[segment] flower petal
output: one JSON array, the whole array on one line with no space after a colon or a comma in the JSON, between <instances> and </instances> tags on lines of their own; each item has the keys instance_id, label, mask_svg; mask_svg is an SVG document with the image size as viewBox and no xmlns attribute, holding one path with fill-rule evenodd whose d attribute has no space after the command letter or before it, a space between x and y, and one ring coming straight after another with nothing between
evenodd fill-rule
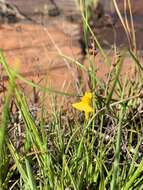
<instances>
[{"instance_id":1,"label":"flower petal","mask_svg":"<svg viewBox=\"0 0 143 190\"><path fill-rule=\"evenodd\" d=\"M78 110L83 111L85 111L85 106L87 106L83 103L81 102L77 102L79 103L75 103L71 105Z\"/></svg>"},{"instance_id":2,"label":"flower petal","mask_svg":"<svg viewBox=\"0 0 143 190\"><path fill-rule=\"evenodd\" d=\"M92 93L86 92L84 96L82 97L81 101L85 103L90 104L92 97Z\"/></svg>"},{"instance_id":3,"label":"flower petal","mask_svg":"<svg viewBox=\"0 0 143 190\"><path fill-rule=\"evenodd\" d=\"M86 120L88 120L89 116L89 113L93 112L91 113L95 112L94 111L93 107L91 105L92 93L88 92L87 91L83 97L82 97L80 102L74 103L72 105L73 107L80 111L84 111Z\"/></svg>"},{"instance_id":4,"label":"flower petal","mask_svg":"<svg viewBox=\"0 0 143 190\"><path fill-rule=\"evenodd\" d=\"M93 112L95 110L89 105L85 105L84 110L86 112Z\"/></svg>"}]
</instances>

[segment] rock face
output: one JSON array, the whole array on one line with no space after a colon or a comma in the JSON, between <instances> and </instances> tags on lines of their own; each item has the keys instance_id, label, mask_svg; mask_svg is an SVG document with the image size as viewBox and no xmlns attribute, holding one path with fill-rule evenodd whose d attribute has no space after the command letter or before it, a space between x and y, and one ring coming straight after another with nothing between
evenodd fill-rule
<instances>
[{"instance_id":1,"label":"rock face","mask_svg":"<svg viewBox=\"0 0 143 190\"><path fill-rule=\"evenodd\" d=\"M19 58L20 62L20 74L24 77L43 87L46 87L56 91L67 93L80 93L79 82L80 77L78 71L75 61L81 61L82 57L82 51L81 46L79 42L80 36L80 28L79 24L67 20L64 14L64 9L59 8L53 1L47 0L32 0L26 1L20 0L7 0L7 3L1 4L2 22L5 17L4 24L0 24L0 40L1 42L0 47L3 51L7 61L11 68L15 67L15 59ZM33 87L26 84L20 80L17 80L18 83L27 97L31 100L33 96ZM3 97L3 92L7 87L7 77L1 66L0 67L1 78L0 85L0 96ZM12 24L6 24L10 22L9 18L11 18L18 23ZM36 95L37 93L39 98L43 91L36 89ZM3 99L0 98L0 104L2 105ZM49 103L46 105L49 106Z\"/></svg>"},{"instance_id":2,"label":"rock face","mask_svg":"<svg viewBox=\"0 0 143 190\"><path fill-rule=\"evenodd\" d=\"M50 26L44 28L44 27L39 25L23 24L22 23L10 25L2 25L0 29L0 40L1 42L0 47L3 51L7 61L11 68L15 68L15 59L20 59L20 69L19 71L21 75L29 80L31 80L42 87L50 88L54 91L57 91L67 93L80 93L79 82L79 75L75 61L80 61L82 58L82 56L80 44L77 40L73 38L71 30L78 27L77 25L61 20L61 22L56 22ZM27 97L30 102L37 102L43 94L42 90L36 89L34 90L32 86L28 85L21 80L17 80L18 84L21 87L22 91ZM1 79L0 84L0 97L4 97L3 94L3 90L7 88L7 78L4 71L2 67L0 66ZM46 100L48 110L52 100L47 97ZM60 98L63 98L57 93L53 93ZM2 105L3 98L0 98L0 105ZM58 99L58 103L60 106L61 99ZM33 98L35 93L37 98Z\"/></svg>"},{"instance_id":3,"label":"rock face","mask_svg":"<svg viewBox=\"0 0 143 190\"><path fill-rule=\"evenodd\" d=\"M0 1L0 22L10 22L8 23L13 22L11 23L16 22L19 20L22 20L26 18L21 14L20 13L16 7L11 4L7 3L3 2L5 1Z\"/></svg>"},{"instance_id":4,"label":"rock face","mask_svg":"<svg viewBox=\"0 0 143 190\"><path fill-rule=\"evenodd\" d=\"M74 0L30 0L26 1L20 0L7 0L6 8L1 9L1 12L7 10L6 14L12 13L10 15L16 13L16 18L23 22L11 25L5 24L0 26L0 40L1 42L0 47L4 52L10 65L14 64L14 59L18 57L21 62L21 69L20 71L22 75L31 79L35 82L41 82L45 76L48 76L49 85L51 85L53 89L58 89L59 91L76 92L78 89L78 80L80 77L77 71L77 69L74 63L60 56L61 52L74 60L81 60L83 57L80 41L81 37L81 25L77 21L73 22L69 21L69 15L78 15L79 13ZM128 44L126 36L119 20L116 21L114 27L106 25L99 20L99 26L93 19L92 23L93 31L95 30L98 39L102 44L108 48L111 48L113 43L115 43L120 46ZM142 27L143 23L141 18L143 5L141 0L136 0L133 4L133 15L134 13L138 49L143 47ZM123 11L123 0L117 1L121 11ZM33 24L32 20L36 20L37 25ZM104 69L104 67L99 66L100 68ZM107 0L103 0L105 2L107 3ZM39 24L42 23L42 26Z\"/></svg>"},{"instance_id":5,"label":"rock face","mask_svg":"<svg viewBox=\"0 0 143 190\"><path fill-rule=\"evenodd\" d=\"M28 18L38 22L39 23L43 23L47 25L49 22L49 16L60 16L68 18L77 22L77 21L81 20L81 17L79 5L79 1L77 0L34 0L28 0L25 4L25 1L21 0L6 0L7 3L11 6L17 8L17 9L21 15L25 15L25 18L29 19ZM108 13L112 11L113 7L111 3L111 0L101 0L100 3L103 8L104 11ZM92 8L96 7L97 2L92 5ZM95 9L97 10L93 13L95 14L98 14L99 10ZM89 0L87 3L85 0L85 3L89 5L91 1Z\"/></svg>"},{"instance_id":6,"label":"rock face","mask_svg":"<svg viewBox=\"0 0 143 190\"><path fill-rule=\"evenodd\" d=\"M25 15L25 18L30 19L39 23L41 23L47 25L49 24L49 16L50 18L50 24L52 19L51 16L53 17L61 15L59 16L61 17L71 17L71 18L75 16L77 19L77 14L79 17L79 12L76 4L74 0L70 0L66 1L62 0L29 0L25 2L26 1L20 0L7 0L7 4L8 3L11 5L16 7L22 15Z\"/></svg>"}]
</instances>

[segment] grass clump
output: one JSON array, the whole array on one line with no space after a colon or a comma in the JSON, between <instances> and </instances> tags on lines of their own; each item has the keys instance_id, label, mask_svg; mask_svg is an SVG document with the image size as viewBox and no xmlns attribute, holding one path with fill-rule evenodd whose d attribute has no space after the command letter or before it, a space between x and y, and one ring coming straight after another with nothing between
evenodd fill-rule
<instances>
[{"instance_id":1,"label":"grass clump","mask_svg":"<svg viewBox=\"0 0 143 190\"><path fill-rule=\"evenodd\" d=\"M88 103L82 95L82 106L76 113L71 103L66 112L63 107L59 112L53 107L50 119L44 116L45 110L44 103L39 115L34 115L31 111L28 105L28 101L16 83L17 78L30 85L43 91L43 100L46 101L44 97L47 92L51 94L59 94L66 97L72 94L55 91L49 88L43 88L24 78L16 71L10 69L2 53L0 55L0 62L8 77L8 90L4 102L1 120L0 137L0 189L26 189L37 190L35 189L46 190L66 190L70 189L79 190L83 189L88 190L96 189L103 190L139 190L143 189L143 179L142 175L143 171L143 141L142 137L143 129L143 107L142 103L143 97L143 80L142 76L143 70L141 63L133 49L122 51L113 67L108 56L97 40L89 25L83 14L84 23L91 34L105 61L112 68L106 82L100 82L96 76L93 62L89 60L89 66L86 70L90 81L91 92L85 93L90 96L90 101L92 97L92 104L89 111L83 108L84 105ZM130 56L135 64L136 70L136 74L133 81L125 75L124 79L121 75L123 63L126 55ZM93 112L85 118L80 111L87 112ZM15 104L16 112L9 108ZM81 64L76 62L74 63L82 69Z\"/></svg>"},{"instance_id":2,"label":"grass clump","mask_svg":"<svg viewBox=\"0 0 143 190\"><path fill-rule=\"evenodd\" d=\"M94 111L87 121L84 116L78 117L80 111L75 112L76 117L69 118L67 113L63 109L59 112L55 111L50 115L51 119L47 120L41 112L41 118L38 118L31 113L25 97L15 83L16 78L18 74L11 71L1 53L1 63L5 69L9 78L9 89L5 100L4 109L1 122L1 179L1 189L125 189L138 189L142 187L142 174L143 170L142 151L142 133L143 129L142 118L142 75L132 83L127 79L122 81L120 74L122 63L114 68L111 83L108 87L96 82L95 88L92 92L93 98L92 97ZM18 109L16 113L9 112L9 107L13 101ZM90 79L92 79L94 73L90 72ZM95 89L100 89L99 92Z\"/></svg>"}]
</instances>

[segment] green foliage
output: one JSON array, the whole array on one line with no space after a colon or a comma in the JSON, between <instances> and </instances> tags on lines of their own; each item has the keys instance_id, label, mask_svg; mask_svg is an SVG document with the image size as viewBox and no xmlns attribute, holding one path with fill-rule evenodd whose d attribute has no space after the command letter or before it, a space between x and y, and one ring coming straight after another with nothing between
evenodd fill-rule
<instances>
[{"instance_id":1,"label":"green foliage","mask_svg":"<svg viewBox=\"0 0 143 190\"><path fill-rule=\"evenodd\" d=\"M93 92L94 96L93 101L95 112L91 119L83 123L76 119L71 122L62 121L62 116L63 112L60 113L53 108L53 119L46 122L46 120L41 112L42 119L35 120L29 110L25 97L20 90L15 84L16 78L20 76L9 68L2 54L1 55L1 62L9 78L9 88L4 105L0 132L1 136L1 166L0 181L1 189L7 189L13 187L23 189L74 189L121 189L125 190L130 189L138 189L142 183L143 162L139 154L139 150L142 143L141 136L143 128L141 114L138 110L138 102L142 101L141 91L142 87L142 75L133 84L127 79L123 82L120 77L120 73L123 61L126 53L124 52L117 62L117 66L113 69L110 81L113 82L107 87L101 86L108 96L102 97L95 88L99 88L97 79L95 80L94 72L89 72L89 76L94 87ZM17 137L9 138L7 134L10 117L9 107L11 98L13 98L20 112L22 121L21 127L23 128L23 141L22 150L17 150L16 145ZM129 52L135 63L138 68L139 61L133 52ZM114 99L115 91L118 98ZM138 70L142 72L141 65ZM11 157L12 159L11 164L9 158ZM48 129L46 126L48 122Z\"/></svg>"},{"instance_id":2,"label":"green foliage","mask_svg":"<svg viewBox=\"0 0 143 190\"><path fill-rule=\"evenodd\" d=\"M79 96L76 94L72 94L56 91L50 88L44 88L23 77L16 71L10 69L2 53L0 55L0 63L8 77L8 89L3 106L3 110L1 119L0 136L0 189L21 189L34 190L38 189L43 190L60 190L71 189L79 190L83 189L112 190L129 190L142 189L143 179L142 175L143 171L143 163L141 147L142 147L143 118L141 109L143 97L142 93L143 81L143 68L134 50L122 50L117 60L116 64L112 69L107 82L101 82L96 76L96 70L89 54L89 68L87 69L80 63L71 59L65 55L59 54L69 60L80 69L88 74L91 85L91 90L93 94L93 102L94 112L92 117L87 121L83 121L82 118L77 116L78 112L70 120L62 108L59 112L52 103L52 112L49 120L45 115L45 110L46 94L57 94L66 98L69 96ZM42 103L43 101L40 117L36 117L32 114L26 98L16 83L17 78L26 84L43 92ZM126 75L122 81L121 73L122 65L127 54L135 64L137 72L135 80L131 81ZM103 57L105 64L111 67L110 58L99 44L98 40L88 24L88 20L83 13L84 27L92 36ZM18 121L12 120L14 116L10 111L11 100L15 103L20 115ZM17 147L17 141L22 141L21 147ZM16 130L17 126L20 126L20 131ZM9 129L9 124L13 128ZM11 137L9 134L13 134ZM19 136L17 137L16 132Z\"/></svg>"}]
</instances>

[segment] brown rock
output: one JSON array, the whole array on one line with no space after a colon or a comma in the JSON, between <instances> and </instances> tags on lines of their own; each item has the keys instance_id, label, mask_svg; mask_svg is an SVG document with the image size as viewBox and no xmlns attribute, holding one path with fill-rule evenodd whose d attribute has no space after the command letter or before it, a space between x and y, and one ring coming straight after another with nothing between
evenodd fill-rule
<instances>
[{"instance_id":1,"label":"brown rock","mask_svg":"<svg viewBox=\"0 0 143 190\"><path fill-rule=\"evenodd\" d=\"M44 86L47 79L47 83L46 87L50 87L54 90L71 93L76 93L78 88L77 89L78 77L77 66L72 62L60 55L64 54L74 60L81 60L81 50L80 45L78 41L73 39L72 32L72 28L76 28L76 26L78 31L78 26L74 24L71 24L65 21L56 22L52 25L45 28L39 25L18 24L12 25L2 25L0 32L0 39L1 43L0 47L4 52L8 63L12 68L15 67L15 60L16 58L20 59L21 64L20 67L20 71L21 75L34 82ZM23 92L30 97L30 91L33 92L32 87L27 87L22 81L18 81L24 89ZM33 95L31 92L31 97Z\"/></svg>"}]
</instances>

